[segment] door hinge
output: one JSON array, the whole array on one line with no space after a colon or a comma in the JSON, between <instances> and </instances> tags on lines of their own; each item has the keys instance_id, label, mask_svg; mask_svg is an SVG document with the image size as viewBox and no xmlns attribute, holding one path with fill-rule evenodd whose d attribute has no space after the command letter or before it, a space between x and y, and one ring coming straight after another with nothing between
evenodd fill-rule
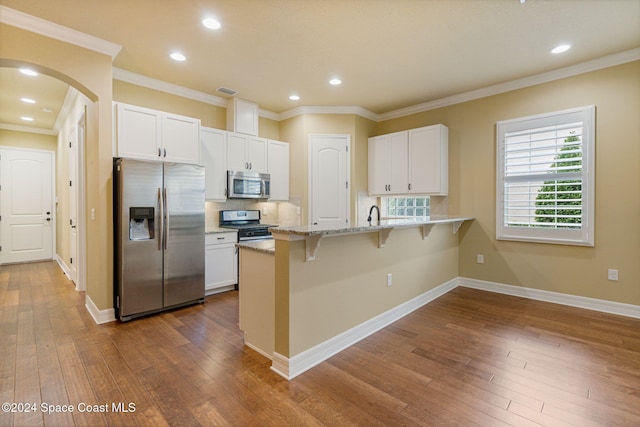
<instances>
[{"instance_id":1,"label":"door hinge","mask_svg":"<svg viewBox=\"0 0 640 427\"><path fill-rule=\"evenodd\" d=\"M72 143L70 140L69 144L69 148L72 148Z\"/></svg>"},{"instance_id":2,"label":"door hinge","mask_svg":"<svg viewBox=\"0 0 640 427\"><path fill-rule=\"evenodd\" d=\"M346 146L346 152L350 151L349 150L349 146Z\"/></svg>"},{"instance_id":3,"label":"door hinge","mask_svg":"<svg viewBox=\"0 0 640 427\"><path fill-rule=\"evenodd\" d=\"M73 264L73 258L70 258L70 264Z\"/></svg>"},{"instance_id":4,"label":"door hinge","mask_svg":"<svg viewBox=\"0 0 640 427\"><path fill-rule=\"evenodd\" d=\"M69 183L70 187L72 186L72 182L70 179Z\"/></svg>"},{"instance_id":5,"label":"door hinge","mask_svg":"<svg viewBox=\"0 0 640 427\"><path fill-rule=\"evenodd\" d=\"M347 190L349 187L349 183L347 182L345 182L346 188Z\"/></svg>"},{"instance_id":6,"label":"door hinge","mask_svg":"<svg viewBox=\"0 0 640 427\"><path fill-rule=\"evenodd\" d=\"M72 219L69 220L71 226L72 225L73 225Z\"/></svg>"}]
</instances>

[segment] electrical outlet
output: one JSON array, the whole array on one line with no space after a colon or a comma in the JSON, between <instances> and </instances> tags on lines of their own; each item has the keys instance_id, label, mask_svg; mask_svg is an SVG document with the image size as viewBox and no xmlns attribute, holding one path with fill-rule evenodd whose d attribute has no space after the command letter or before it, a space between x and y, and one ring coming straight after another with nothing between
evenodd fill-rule
<instances>
[{"instance_id":1,"label":"electrical outlet","mask_svg":"<svg viewBox=\"0 0 640 427\"><path fill-rule=\"evenodd\" d=\"M618 281L618 270L616 269L608 269L608 280L613 281Z\"/></svg>"},{"instance_id":2,"label":"electrical outlet","mask_svg":"<svg viewBox=\"0 0 640 427\"><path fill-rule=\"evenodd\" d=\"M392 286L392 274L390 273L388 274L387 275L387 286Z\"/></svg>"},{"instance_id":3,"label":"electrical outlet","mask_svg":"<svg viewBox=\"0 0 640 427\"><path fill-rule=\"evenodd\" d=\"M484 264L484 255L480 254L477 254L477 263L480 264Z\"/></svg>"}]
</instances>

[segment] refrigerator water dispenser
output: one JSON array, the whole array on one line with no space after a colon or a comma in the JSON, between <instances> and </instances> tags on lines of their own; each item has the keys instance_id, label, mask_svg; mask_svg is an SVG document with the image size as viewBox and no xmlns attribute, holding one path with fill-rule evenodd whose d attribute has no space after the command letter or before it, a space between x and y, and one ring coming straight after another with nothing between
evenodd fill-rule
<instances>
[{"instance_id":1,"label":"refrigerator water dispenser","mask_svg":"<svg viewBox=\"0 0 640 427\"><path fill-rule=\"evenodd\" d=\"M154 239L154 207L130 207L129 236L130 240L150 240Z\"/></svg>"}]
</instances>

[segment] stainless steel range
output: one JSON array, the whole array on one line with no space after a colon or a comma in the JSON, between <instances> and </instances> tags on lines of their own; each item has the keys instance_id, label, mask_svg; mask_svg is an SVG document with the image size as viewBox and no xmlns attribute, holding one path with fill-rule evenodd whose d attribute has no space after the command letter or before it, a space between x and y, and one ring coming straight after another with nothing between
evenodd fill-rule
<instances>
[{"instance_id":1,"label":"stainless steel range","mask_svg":"<svg viewBox=\"0 0 640 427\"><path fill-rule=\"evenodd\" d=\"M260 210L223 210L219 212L219 223L221 228L238 229L238 241L252 241L272 239L271 233L267 230L271 227L277 227L277 225L264 224L260 223L261 215Z\"/></svg>"}]
</instances>

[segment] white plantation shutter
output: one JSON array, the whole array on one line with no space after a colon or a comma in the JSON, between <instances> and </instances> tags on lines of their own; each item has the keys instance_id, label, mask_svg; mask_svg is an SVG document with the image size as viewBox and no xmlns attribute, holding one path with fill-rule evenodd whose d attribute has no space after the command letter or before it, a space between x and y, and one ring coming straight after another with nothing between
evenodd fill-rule
<instances>
[{"instance_id":1,"label":"white plantation shutter","mask_svg":"<svg viewBox=\"0 0 640 427\"><path fill-rule=\"evenodd\" d=\"M582 108L499 122L497 126L497 209L496 238L503 240L516 240L593 246L593 183L595 107L591 106Z\"/></svg>"}]
</instances>

